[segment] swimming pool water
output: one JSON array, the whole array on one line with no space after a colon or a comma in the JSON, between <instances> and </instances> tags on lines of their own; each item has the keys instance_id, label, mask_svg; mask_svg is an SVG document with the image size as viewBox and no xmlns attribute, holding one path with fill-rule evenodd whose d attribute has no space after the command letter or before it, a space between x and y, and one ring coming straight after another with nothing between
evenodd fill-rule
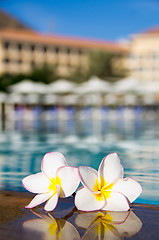
<instances>
[{"instance_id":1,"label":"swimming pool water","mask_svg":"<svg viewBox=\"0 0 159 240\"><path fill-rule=\"evenodd\" d=\"M72 118L60 120L55 119L46 121L30 122L25 126L20 122L13 122L11 127L4 131L0 131L0 189L21 191L25 191L21 183L22 178L30 174L40 171L42 157L46 152L57 151L63 153L67 160L68 164L77 167L80 165L88 165L97 169L103 157L107 154L113 152L117 152L124 167L125 178L127 176L134 178L142 185L143 191L137 202L144 203L159 204L159 189L158 185L159 181L159 127L156 113L153 117L150 112L149 117L135 117L127 119L117 118L100 118L96 119L84 118Z\"/></svg>"}]
</instances>

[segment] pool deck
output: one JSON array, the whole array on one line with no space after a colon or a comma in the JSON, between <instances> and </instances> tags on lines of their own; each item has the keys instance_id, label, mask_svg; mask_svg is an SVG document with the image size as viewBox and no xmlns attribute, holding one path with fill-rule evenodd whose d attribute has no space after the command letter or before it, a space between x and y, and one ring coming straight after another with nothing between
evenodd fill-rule
<instances>
[{"instance_id":1,"label":"pool deck","mask_svg":"<svg viewBox=\"0 0 159 240\"><path fill-rule=\"evenodd\" d=\"M37 226L38 221L34 219L39 219L46 214L42 207L34 208L32 212L28 209L25 209L25 207L30 201L34 195L24 192L19 192L5 191L1 190L0 193L0 240L24 240L41 239L50 240L50 235L40 232L36 233L35 229L30 231L28 230L29 222ZM127 235L127 229L123 230L124 239L145 240L155 240L159 239L159 205L139 204L135 203L131 205L131 209L136 216L137 220L133 220L138 222L140 225L136 234L133 227L134 222L131 221L129 225L131 225L131 233ZM75 222L80 212L75 208L72 197L64 199L60 199L57 208L51 213L57 221L61 220L68 228L71 232L72 239L85 239L89 239L90 231L87 235L87 229L78 226ZM66 237L67 234L61 234L60 237L52 237L52 239L71 239ZM114 239L123 239L122 236L117 235ZM132 228L134 233L132 235ZM134 228L136 228L135 224Z\"/></svg>"}]
</instances>

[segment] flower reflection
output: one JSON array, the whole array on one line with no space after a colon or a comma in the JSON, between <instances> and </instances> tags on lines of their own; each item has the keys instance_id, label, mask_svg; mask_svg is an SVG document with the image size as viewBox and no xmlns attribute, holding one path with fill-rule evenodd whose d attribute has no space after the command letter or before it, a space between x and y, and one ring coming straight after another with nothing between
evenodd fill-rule
<instances>
[{"instance_id":1,"label":"flower reflection","mask_svg":"<svg viewBox=\"0 0 159 240\"><path fill-rule=\"evenodd\" d=\"M134 235L139 232L142 226L142 222L140 220L132 211L126 212L105 212L97 211L99 212L94 212L80 213L76 218L75 222L77 226L82 228L87 229L82 239L85 240L89 239L94 240L96 239L101 240L101 239L105 240L109 239L114 240L118 240L123 239L124 235L126 237L130 237Z\"/></svg>"},{"instance_id":2,"label":"flower reflection","mask_svg":"<svg viewBox=\"0 0 159 240\"><path fill-rule=\"evenodd\" d=\"M26 229L33 231L37 233L37 232L42 234L44 240L52 240L56 239L60 240L65 239L65 240L76 239L80 239L79 233L78 232L74 226L69 222L63 219L58 218L54 218L51 214L46 215L40 212L34 211L32 210L33 213L39 217L39 218L26 221L23 223L23 227Z\"/></svg>"}]
</instances>

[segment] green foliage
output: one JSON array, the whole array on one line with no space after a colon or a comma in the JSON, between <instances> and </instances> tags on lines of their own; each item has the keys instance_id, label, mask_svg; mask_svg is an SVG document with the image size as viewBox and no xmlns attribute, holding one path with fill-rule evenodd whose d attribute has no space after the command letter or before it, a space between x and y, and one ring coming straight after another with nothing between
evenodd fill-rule
<instances>
[{"instance_id":1,"label":"green foliage","mask_svg":"<svg viewBox=\"0 0 159 240\"><path fill-rule=\"evenodd\" d=\"M126 73L124 69L115 66L115 62L119 61L121 58L121 54L109 52L103 51L92 51L90 57L90 66L88 71L88 75L89 77L93 75L97 76L100 78L109 80L110 79L112 80L113 78L124 77Z\"/></svg>"},{"instance_id":2,"label":"green foliage","mask_svg":"<svg viewBox=\"0 0 159 240\"><path fill-rule=\"evenodd\" d=\"M0 91L7 91L8 86L19 82L26 79L29 79L33 81L38 82L49 83L56 80L58 77L56 73L56 69L55 66L52 67L45 65L40 68L34 68L30 73L22 74L5 74L1 76L0 77Z\"/></svg>"},{"instance_id":3,"label":"green foliage","mask_svg":"<svg viewBox=\"0 0 159 240\"><path fill-rule=\"evenodd\" d=\"M88 80L90 77L94 75L100 78L105 79L108 81L113 81L126 76L126 72L123 68L116 65L117 61L120 61L121 57L121 54L108 52L104 51L92 51L90 54L90 64L84 69L81 67L76 69L71 72L69 76L65 76L67 79L77 83L81 83ZM41 67L35 67L30 73L13 75L7 74L0 76L0 91L7 91L7 87L10 85L14 84L21 81L25 79L29 79L36 82L42 82L48 84L64 76L60 76L57 74L57 70L56 65L50 66L46 64Z\"/></svg>"},{"instance_id":4,"label":"green foliage","mask_svg":"<svg viewBox=\"0 0 159 240\"><path fill-rule=\"evenodd\" d=\"M88 80L88 72L84 71L80 68L78 68L76 69L70 73L70 75L66 78L76 83L81 83Z\"/></svg>"},{"instance_id":5,"label":"green foliage","mask_svg":"<svg viewBox=\"0 0 159 240\"><path fill-rule=\"evenodd\" d=\"M0 91L7 91L7 87L11 85L21 81L21 80L29 78L28 77L28 75L23 74L13 75L9 74L5 74L1 76L0 77Z\"/></svg>"},{"instance_id":6,"label":"green foliage","mask_svg":"<svg viewBox=\"0 0 159 240\"><path fill-rule=\"evenodd\" d=\"M29 75L29 79L30 79L36 82L42 82L47 84L48 82L48 84L56 80L58 77L56 70L56 66L49 66L46 64L41 67L35 68L34 68L30 74Z\"/></svg>"}]
</instances>

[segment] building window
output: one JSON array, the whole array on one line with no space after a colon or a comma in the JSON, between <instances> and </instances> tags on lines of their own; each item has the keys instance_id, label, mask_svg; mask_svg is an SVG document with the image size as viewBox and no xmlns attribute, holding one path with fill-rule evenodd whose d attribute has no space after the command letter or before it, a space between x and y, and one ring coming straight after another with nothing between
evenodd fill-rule
<instances>
[{"instance_id":1,"label":"building window","mask_svg":"<svg viewBox=\"0 0 159 240\"><path fill-rule=\"evenodd\" d=\"M10 44L8 43L10 42L4 42L4 48L7 50L8 49Z\"/></svg>"},{"instance_id":2,"label":"building window","mask_svg":"<svg viewBox=\"0 0 159 240\"><path fill-rule=\"evenodd\" d=\"M78 49L78 54L81 55L82 54L82 50L80 49Z\"/></svg>"},{"instance_id":3,"label":"building window","mask_svg":"<svg viewBox=\"0 0 159 240\"><path fill-rule=\"evenodd\" d=\"M152 71L156 71L157 69L157 67L156 66L152 66Z\"/></svg>"},{"instance_id":4,"label":"building window","mask_svg":"<svg viewBox=\"0 0 159 240\"><path fill-rule=\"evenodd\" d=\"M34 51L35 49L35 45L31 45L31 51Z\"/></svg>"},{"instance_id":5,"label":"building window","mask_svg":"<svg viewBox=\"0 0 159 240\"><path fill-rule=\"evenodd\" d=\"M47 52L47 47L45 45L43 48L44 53L45 52Z\"/></svg>"},{"instance_id":6,"label":"building window","mask_svg":"<svg viewBox=\"0 0 159 240\"><path fill-rule=\"evenodd\" d=\"M152 59L156 59L156 53L154 53L156 52L152 53Z\"/></svg>"},{"instance_id":7,"label":"building window","mask_svg":"<svg viewBox=\"0 0 159 240\"><path fill-rule=\"evenodd\" d=\"M139 72L142 72L143 71L143 67L140 66L139 68Z\"/></svg>"},{"instance_id":8,"label":"building window","mask_svg":"<svg viewBox=\"0 0 159 240\"><path fill-rule=\"evenodd\" d=\"M7 65L10 61L10 59L8 58L4 58L3 62L4 60L4 63L7 63Z\"/></svg>"},{"instance_id":9,"label":"building window","mask_svg":"<svg viewBox=\"0 0 159 240\"><path fill-rule=\"evenodd\" d=\"M22 44L19 43L17 46L18 50L21 51L22 49Z\"/></svg>"},{"instance_id":10,"label":"building window","mask_svg":"<svg viewBox=\"0 0 159 240\"><path fill-rule=\"evenodd\" d=\"M21 64L22 62L22 60L20 58L18 61L18 64Z\"/></svg>"},{"instance_id":11,"label":"building window","mask_svg":"<svg viewBox=\"0 0 159 240\"><path fill-rule=\"evenodd\" d=\"M70 54L71 50L70 48L67 48L67 54Z\"/></svg>"},{"instance_id":12,"label":"building window","mask_svg":"<svg viewBox=\"0 0 159 240\"><path fill-rule=\"evenodd\" d=\"M59 51L59 47L56 47L55 50L55 51L58 55Z\"/></svg>"},{"instance_id":13,"label":"building window","mask_svg":"<svg viewBox=\"0 0 159 240\"><path fill-rule=\"evenodd\" d=\"M130 54L129 57L131 59L135 59L137 57L133 54Z\"/></svg>"}]
</instances>

